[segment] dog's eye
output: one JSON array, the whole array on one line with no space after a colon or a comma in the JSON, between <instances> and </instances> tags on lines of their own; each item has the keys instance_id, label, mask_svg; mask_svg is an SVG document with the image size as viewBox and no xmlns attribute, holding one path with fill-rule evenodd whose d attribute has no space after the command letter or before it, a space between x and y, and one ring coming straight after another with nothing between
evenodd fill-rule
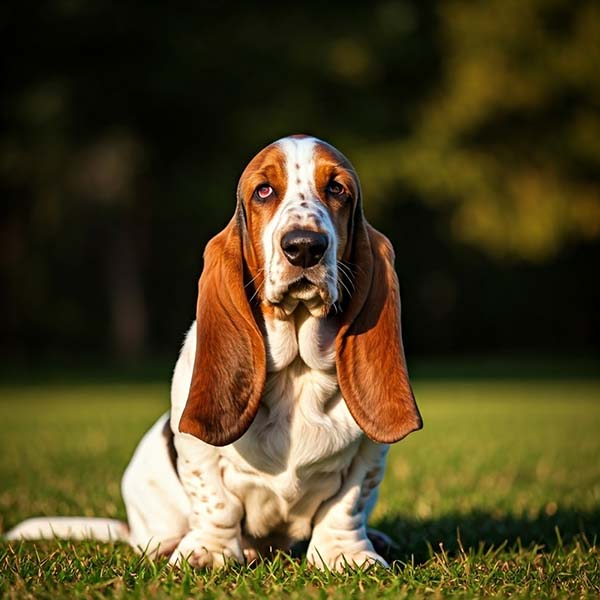
<instances>
[{"instance_id":1,"label":"dog's eye","mask_svg":"<svg viewBox=\"0 0 600 600\"><path fill-rule=\"evenodd\" d=\"M264 184L257 187L255 191L255 196L260 200L265 200L272 196L273 192L273 188L268 184Z\"/></svg>"},{"instance_id":2,"label":"dog's eye","mask_svg":"<svg viewBox=\"0 0 600 600\"><path fill-rule=\"evenodd\" d=\"M328 194L335 196L339 196L343 194L344 192L344 188L341 184L336 181L331 181L328 185L326 190Z\"/></svg>"}]
</instances>

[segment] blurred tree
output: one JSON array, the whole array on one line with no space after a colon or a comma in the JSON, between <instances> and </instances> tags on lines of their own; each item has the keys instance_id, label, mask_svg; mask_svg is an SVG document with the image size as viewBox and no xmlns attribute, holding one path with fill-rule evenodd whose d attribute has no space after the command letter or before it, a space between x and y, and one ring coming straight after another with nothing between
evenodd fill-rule
<instances>
[{"instance_id":1,"label":"blurred tree","mask_svg":"<svg viewBox=\"0 0 600 600\"><path fill-rule=\"evenodd\" d=\"M596 1L544 0L497 0L478 2L458 0L438 4L443 71L439 85L426 103L413 105L415 126L410 136L382 141L359 150L359 159L366 185L382 203L390 187L400 181L430 203L451 203L453 209L452 229L455 235L496 255L543 260L558 253L568 240L591 240L600 237L600 55L600 6Z\"/></svg>"}]
</instances>

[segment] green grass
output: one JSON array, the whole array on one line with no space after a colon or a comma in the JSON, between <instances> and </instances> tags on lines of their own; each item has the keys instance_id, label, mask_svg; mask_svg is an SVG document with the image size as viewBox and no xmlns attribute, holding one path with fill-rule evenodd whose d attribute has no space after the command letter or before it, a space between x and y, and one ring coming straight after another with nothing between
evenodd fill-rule
<instances>
[{"instance_id":1,"label":"green grass","mask_svg":"<svg viewBox=\"0 0 600 600\"><path fill-rule=\"evenodd\" d=\"M253 598L267 596L292 598L385 598L454 596L593 597L600 595L600 559L596 536L600 529L600 380L571 380L417 380L415 387L426 428L393 448L372 525L388 532L399 544L392 570L377 568L342 574L322 573L308 567L303 560L280 556L253 569L237 566L211 572L175 571L165 564L142 559L126 546L86 542L0 543L0 594L10 598L104 597L167 598ZM135 384L105 385L42 385L0 386L0 415L2 450L0 457L0 532L31 515L76 515L125 517L119 490L120 476L140 436L169 404L167 385Z\"/></svg>"}]
</instances>

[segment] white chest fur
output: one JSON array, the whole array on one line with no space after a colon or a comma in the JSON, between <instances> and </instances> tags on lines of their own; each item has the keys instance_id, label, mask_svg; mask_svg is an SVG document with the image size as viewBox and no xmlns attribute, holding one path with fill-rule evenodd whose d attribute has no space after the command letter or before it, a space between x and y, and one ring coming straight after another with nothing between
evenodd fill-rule
<instances>
[{"instance_id":1,"label":"white chest fur","mask_svg":"<svg viewBox=\"0 0 600 600\"><path fill-rule=\"evenodd\" d=\"M225 486L244 503L246 530L254 537L265 537L275 529L293 538L303 538L309 536L311 520L319 505L339 489L343 476L360 445L361 431L350 414L339 392L335 368L334 332L325 321L303 313L290 321L267 321L268 377L260 409L251 427L240 440L222 449L221 464Z\"/></svg>"}]
</instances>

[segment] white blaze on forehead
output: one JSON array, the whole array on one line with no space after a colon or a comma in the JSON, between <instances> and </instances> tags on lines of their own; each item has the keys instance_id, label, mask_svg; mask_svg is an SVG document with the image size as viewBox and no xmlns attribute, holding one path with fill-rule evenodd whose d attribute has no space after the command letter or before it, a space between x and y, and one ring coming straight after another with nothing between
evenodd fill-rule
<instances>
[{"instance_id":1,"label":"white blaze on forehead","mask_svg":"<svg viewBox=\"0 0 600 600\"><path fill-rule=\"evenodd\" d=\"M316 185L315 173L316 169L316 150L319 140L312 137L299 138L287 137L276 142L284 154L287 180L287 186L285 195L274 217L274 230L284 231L293 225L299 229L306 229L329 230L327 212L320 199Z\"/></svg>"},{"instance_id":2,"label":"white blaze on forehead","mask_svg":"<svg viewBox=\"0 0 600 600\"><path fill-rule=\"evenodd\" d=\"M298 198L300 193L308 193L312 195L316 194L315 177L315 152L316 142L315 138L310 137L302 138L292 138L288 137L278 141L277 143L283 152L286 160L287 180L287 189L284 201L289 201Z\"/></svg>"}]
</instances>

